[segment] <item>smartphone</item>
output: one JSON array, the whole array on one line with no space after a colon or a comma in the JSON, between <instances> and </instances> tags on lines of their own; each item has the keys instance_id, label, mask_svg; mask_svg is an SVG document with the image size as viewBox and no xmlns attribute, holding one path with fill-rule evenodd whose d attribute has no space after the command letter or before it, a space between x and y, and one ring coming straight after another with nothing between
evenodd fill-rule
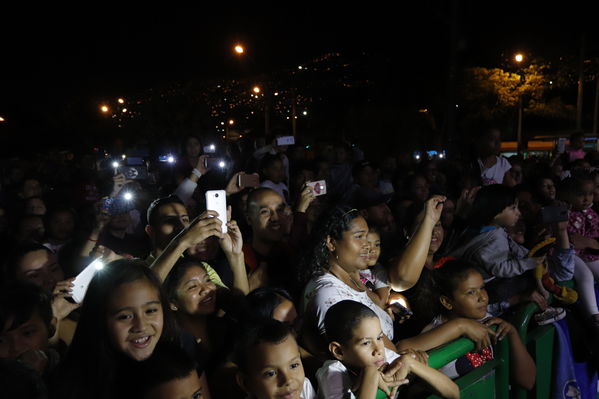
<instances>
[{"instance_id":1,"label":"smartphone","mask_svg":"<svg viewBox=\"0 0 599 399\"><path fill-rule=\"evenodd\" d=\"M256 174L239 174L237 180L237 185L239 188L243 188L250 187L255 188L260 186L259 176Z\"/></svg>"},{"instance_id":2,"label":"smartphone","mask_svg":"<svg viewBox=\"0 0 599 399\"><path fill-rule=\"evenodd\" d=\"M398 311L399 316L403 318L404 317L408 317L414 314L413 313L413 312L399 303L400 302L397 302L390 304L390 306L395 307Z\"/></svg>"},{"instance_id":3,"label":"smartphone","mask_svg":"<svg viewBox=\"0 0 599 399\"><path fill-rule=\"evenodd\" d=\"M71 298L77 303L81 303L85 296L88 287L92 279L97 271L103 268L104 264L100 259L96 259L83 269L83 271L79 273L73 282L74 286L72 290L72 294Z\"/></svg>"},{"instance_id":4,"label":"smartphone","mask_svg":"<svg viewBox=\"0 0 599 399\"><path fill-rule=\"evenodd\" d=\"M220 158L218 158L208 157L204 159L204 165L206 169L215 169L217 168L224 169L227 165L225 160Z\"/></svg>"},{"instance_id":5,"label":"smartphone","mask_svg":"<svg viewBox=\"0 0 599 399\"><path fill-rule=\"evenodd\" d=\"M205 192L206 204L206 210L213 210L219 213L218 217L222 224L222 230L223 234L227 234L227 211L226 194L225 190L209 190Z\"/></svg>"},{"instance_id":6,"label":"smartphone","mask_svg":"<svg viewBox=\"0 0 599 399\"><path fill-rule=\"evenodd\" d=\"M295 140L294 136L280 136L282 137L277 137L276 142L277 140L277 145L280 146L294 145L295 144Z\"/></svg>"},{"instance_id":7,"label":"smartphone","mask_svg":"<svg viewBox=\"0 0 599 399\"><path fill-rule=\"evenodd\" d=\"M324 180L320 180L318 181L312 182L308 182L307 181L306 186L312 187L313 193L314 191L315 196L318 196L323 195L327 193L326 188L326 181Z\"/></svg>"},{"instance_id":8,"label":"smartphone","mask_svg":"<svg viewBox=\"0 0 599 399\"><path fill-rule=\"evenodd\" d=\"M564 206L546 206L541 209L542 224L549 224L561 222L569 220L568 215L568 208Z\"/></svg>"},{"instance_id":9,"label":"smartphone","mask_svg":"<svg viewBox=\"0 0 599 399\"><path fill-rule=\"evenodd\" d=\"M216 152L216 146L213 144L209 144L211 145L205 146L203 148L203 152L206 154L211 154Z\"/></svg>"},{"instance_id":10,"label":"smartphone","mask_svg":"<svg viewBox=\"0 0 599 399\"><path fill-rule=\"evenodd\" d=\"M148 173L147 168L144 164L144 166L122 166L119 168L119 172L124 174L125 178L131 180L143 180L148 178Z\"/></svg>"}]
</instances>

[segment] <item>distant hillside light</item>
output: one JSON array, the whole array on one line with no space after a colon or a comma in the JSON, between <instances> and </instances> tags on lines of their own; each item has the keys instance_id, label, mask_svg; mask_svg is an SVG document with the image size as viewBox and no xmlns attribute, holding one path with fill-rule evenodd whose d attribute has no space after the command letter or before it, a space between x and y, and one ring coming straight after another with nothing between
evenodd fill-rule
<instances>
[{"instance_id":1,"label":"distant hillside light","mask_svg":"<svg viewBox=\"0 0 599 399\"><path fill-rule=\"evenodd\" d=\"M242 45L238 44L234 47L235 52L238 54L243 54L245 50L244 49Z\"/></svg>"},{"instance_id":2,"label":"distant hillside light","mask_svg":"<svg viewBox=\"0 0 599 399\"><path fill-rule=\"evenodd\" d=\"M118 100L117 100L119 104L123 104L124 103L124 99L122 98L118 98Z\"/></svg>"},{"instance_id":3,"label":"distant hillside light","mask_svg":"<svg viewBox=\"0 0 599 399\"><path fill-rule=\"evenodd\" d=\"M257 94L260 93L261 90L259 86L254 86L252 90L253 90L253 92Z\"/></svg>"},{"instance_id":4,"label":"distant hillside light","mask_svg":"<svg viewBox=\"0 0 599 399\"><path fill-rule=\"evenodd\" d=\"M523 55L521 53L517 53L519 54L516 54L514 58L516 62L520 62L519 63L523 61Z\"/></svg>"},{"instance_id":5,"label":"distant hillside light","mask_svg":"<svg viewBox=\"0 0 599 399\"><path fill-rule=\"evenodd\" d=\"M5 122L5 120L1 115L0 118L0 122Z\"/></svg>"},{"instance_id":6,"label":"distant hillside light","mask_svg":"<svg viewBox=\"0 0 599 399\"><path fill-rule=\"evenodd\" d=\"M105 113L107 113L109 110L108 106L104 105L103 104L100 108L101 111Z\"/></svg>"}]
</instances>

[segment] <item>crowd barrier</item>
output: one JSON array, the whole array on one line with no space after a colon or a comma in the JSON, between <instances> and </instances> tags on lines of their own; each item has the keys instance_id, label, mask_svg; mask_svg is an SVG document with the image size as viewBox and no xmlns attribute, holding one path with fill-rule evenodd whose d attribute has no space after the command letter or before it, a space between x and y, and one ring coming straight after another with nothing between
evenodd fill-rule
<instances>
[{"instance_id":1,"label":"crowd barrier","mask_svg":"<svg viewBox=\"0 0 599 399\"><path fill-rule=\"evenodd\" d=\"M550 397L551 389L553 352L555 329L552 324L543 326L531 325L530 321L535 313L539 310L536 304L529 303L518 308L510 320L517 330L520 337L527 347L536 364L537 372L535 387L529 391L516 386L510 387L509 348L508 339L501 340L495 347L494 359L475 369L469 373L455 380L460 389L461 398L506 399L510 398L521 399L546 399ZM461 338L441 348L429 352L429 366L438 369L453 360L475 349L474 342L466 338ZM429 399L438 398L438 396L432 395Z\"/></svg>"}]
</instances>

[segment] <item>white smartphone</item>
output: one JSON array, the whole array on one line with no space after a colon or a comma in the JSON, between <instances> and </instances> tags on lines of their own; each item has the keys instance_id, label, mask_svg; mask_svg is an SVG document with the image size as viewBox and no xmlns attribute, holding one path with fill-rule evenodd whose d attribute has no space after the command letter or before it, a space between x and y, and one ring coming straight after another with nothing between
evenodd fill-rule
<instances>
[{"instance_id":1,"label":"white smartphone","mask_svg":"<svg viewBox=\"0 0 599 399\"><path fill-rule=\"evenodd\" d=\"M312 187L315 196L318 196L326 194L326 181L324 180L318 180L320 181L308 182L307 181L306 186Z\"/></svg>"},{"instance_id":2,"label":"white smartphone","mask_svg":"<svg viewBox=\"0 0 599 399\"><path fill-rule=\"evenodd\" d=\"M92 279L97 271L103 268L104 264L100 259L96 259L83 269L83 271L79 273L73 282L74 286L72 290L72 294L71 298L77 303L81 303L85 296L88 287Z\"/></svg>"},{"instance_id":3,"label":"white smartphone","mask_svg":"<svg viewBox=\"0 0 599 399\"><path fill-rule=\"evenodd\" d=\"M209 190L205 192L206 202L206 210L213 210L219 213L218 217L222 223L222 233L225 234L227 233L227 211L226 194L225 190Z\"/></svg>"}]
</instances>

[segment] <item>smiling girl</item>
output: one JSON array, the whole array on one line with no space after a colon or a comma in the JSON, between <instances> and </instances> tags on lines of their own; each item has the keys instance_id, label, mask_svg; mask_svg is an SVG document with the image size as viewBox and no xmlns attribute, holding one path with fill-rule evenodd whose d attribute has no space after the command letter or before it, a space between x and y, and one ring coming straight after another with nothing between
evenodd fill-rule
<instances>
[{"instance_id":1,"label":"smiling girl","mask_svg":"<svg viewBox=\"0 0 599 399\"><path fill-rule=\"evenodd\" d=\"M142 260L118 260L108 264L94 276L88 288L81 309L81 315L72 343L60 368L52 383L55 396L63 398L101 398L118 397L118 388L122 387L137 363L149 358L157 346L167 343L178 344L179 340L175 332L175 326L165 297L162 293L159 280Z\"/></svg>"}]
</instances>

